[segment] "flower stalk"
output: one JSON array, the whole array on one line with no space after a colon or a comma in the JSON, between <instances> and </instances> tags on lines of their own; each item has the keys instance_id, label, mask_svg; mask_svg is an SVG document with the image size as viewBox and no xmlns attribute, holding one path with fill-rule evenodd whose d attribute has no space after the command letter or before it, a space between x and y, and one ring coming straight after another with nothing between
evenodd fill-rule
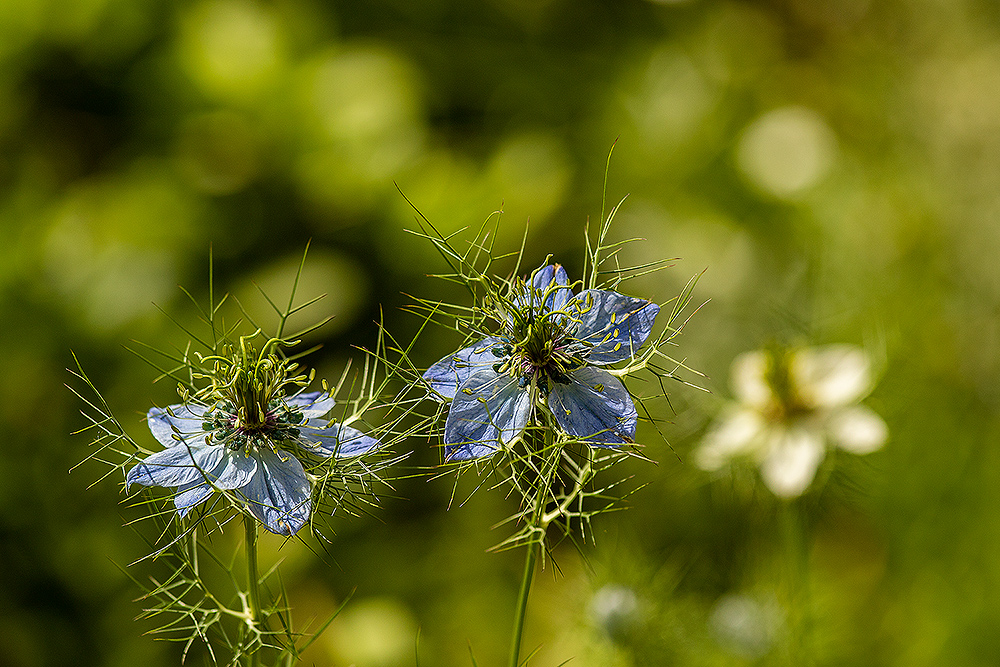
<instances>
[{"instance_id":1,"label":"flower stalk","mask_svg":"<svg viewBox=\"0 0 1000 667\"><path fill-rule=\"evenodd\" d=\"M534 505L527 529L531 538L527 540L524 569L516 606L511 645L509 667L518 667L520 650L528 599L539 552L543 545L547 523L544 510L549 493L549 487L558 462L558 454L552 455L552 429L547 427L543 441L546 447L541 451L544 458L542 462L542 474L538 475L534 489ZM529 456L536 455L532 452Z\"/></svg>"},{"instance_id":2,"label":"flower stalk","mask_svg":"<svg viewBox=\"0 0 1000 667\"><path fill-rule=\"evenodd\" d=\"M512 637L509 667L519 667L519 655L528 598L538 554L541 542L532 540L527 546L524 569L516 607Z\"/></svg>"},{"instance_id":3,"label":"flower stalk","mask_svg":"<svg viewBox=\"0 0 1000 667\"><path fill-rule=\"evenodd\" d=\"M247 513L244 517L246 558L247 564L247 579L250 614L249 624L253 635L260 636L263 630L262 623L258 559L258 530L256 518ZM260 646L251 646L249 661L250 667L260 667Z\"/></svg>"}]
</instances>

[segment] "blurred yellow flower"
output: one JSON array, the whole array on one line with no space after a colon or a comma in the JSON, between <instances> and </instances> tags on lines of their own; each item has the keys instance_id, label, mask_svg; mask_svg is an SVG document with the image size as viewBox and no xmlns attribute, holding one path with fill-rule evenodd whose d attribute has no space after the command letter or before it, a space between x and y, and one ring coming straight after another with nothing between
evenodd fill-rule
<instances>
[{"instance_id":1,"label":"blurred yellow flower","mask_svg":"<svg viewBox=\"0 0 1000 667\"><path fill-rule=\"evenodd\" d=\"M884 421L870 409L858 404L873 388L869 357L860 348L848 345L830 345L777 352L759 350L745 353L735 358L731 372L731 385L738 402L727 408L707 435L695 455L696 465L710 472L721 469L734 459L748 458L759 466L765 484L779 497L801 496L813 480L828 446L835 446L855 454L867 454L880 448L887 438L888 430Z\"/></svg>"}]
</instances>

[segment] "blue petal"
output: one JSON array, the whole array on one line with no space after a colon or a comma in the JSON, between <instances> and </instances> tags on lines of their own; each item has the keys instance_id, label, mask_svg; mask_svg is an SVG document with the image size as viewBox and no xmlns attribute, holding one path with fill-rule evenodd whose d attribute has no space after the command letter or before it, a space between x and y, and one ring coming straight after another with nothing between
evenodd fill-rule
<instances>
[{"instance_id":1,"label":"blue petal","mask_svg":"<svg viewBox=\"0 0 1000 667\"><path fill-rule=\"evenodd\" d=\"M569 384L556 384L551 388L548 398L548 405L560 427L569 434L578 438L604 444L633 443L637 421L637 413L631 397L618 379L601 369L593 367L584 367L568 373Z\"/></svg>"},{"instance_id":2,"label":"blue petal","mask_svg":"<svg viewBox=\"0 0 1000 667\"><path fill-rule=\"evenodd\" d=\"M207 475L208 479L219 489L235 489L240 488L247 484L256 473L258 466L258 460L253 456L248 454L244 451L235 451L227 449L225 454L218 466Z\"/></svg>"},{"instance_id":3,"label":"blue petal","mask_svg":"<svg viewBox=\"0 0 1000 667\"><path fill-rule=\"evenodd\" d=\"M203 437L204 431L202 426L207 408L199 405L177 404L164 409L154 408L150 409L147 415L147 422L152 433L157 440L166 447L175 447L180 441L173 436L178 435L190 444L194 444Z\"/></svg>"},{"instance_id":4,"label":"blue petal","mask_svg":"<svg viewBox=\"0 0 1000 667\"><path fill-rule=\"evenodd\" d=\"M324 420L312 420L300 432L301 439L310 445L310 449L321 455L329 457L335 454L339 458L346 458L360 455L382 445L378 440L352 427L335 423L325 428L307 428L311 426L316 426L326 424Z\"/></svg>"},{"instance_id":5,"label":"blue petal","mask_svg":"<svg viewBox=\"0 0 1000 667\"><path fill-rule=\"evenodd\" d=\"M457 393L451 405L445 426L445 460L464 460L490 455L520 434L528 422L531 410L531 403L529 391L518 386L518 380L508 375L499 375L491 369L478 371L465 382Z\"/></svg>"},{"instance_id":6,"label":"blue petal","mask_svg":"<svg viewBox=\"0 0 1000 667\"><path fill-rule=\"evenodd\" d=\"M573 296L572 289L568 287L568 276L564 268L559 263L539 268L534 274L532 281L533 294L532 304L537 306L541 297L545 296L543 312L562 310Z\"/></svg>"},{"instance_id":7,"label":"blue petal","mask_svg":"<svg viewBox=\"0 0 1000 667\"><path fill-rule=\"evenodd\" d=\"M180 517L184 517L196 506L208 498L213 493L214 489L208 484L195 482L178 488L178 491L174 498L174 503Z\"/></svg>"},{"instance_id":8,"label":"blue petal","mask_svg":"<svg viewBox=\"0 0 1000 667\"><path fill-rule=\"evenodd\" d=\"M298 408L302 413L305 418L320 417L328 413L335 406L335 400L326 392L317 391L302 393L285 399L285 404L290 408Z\"/></svg>"},{"instance_id":9,"label":"blue petal","mask_svg":"<svg viewBox=\"0 0 1000 667\"><path fill-rule=\"evenodd\" d=\"M181 445L162 450L151 455L131 469L126 478L126 485L139 484L145 486L161 486L165 487L180 486L194 482L202 482L216 469L227 449L221 445L209 445L191 446Z\"/></svg>"},{"instance_id":10,"label":"blue petal","mask_svg":"<svg viewBox=\"0 0 1000 667\"><path fill-rule=\"evenodd\" d=\"M293 456L285 452L259 451L255 455L258 460L257 472L246 486L239 490L250 510L271 533L287 536L293 535L308 522L311 511L310 486L300 462Z\"/></svg>"},{"instance_id":11,"label":"blue petal","mask_svg":"<svg viewBox=\"0 0 1000 667\"><path fill-rule=\"evenodd\" d=\"M563 309L573 296L572 290L568 285L568 277L564 268L558 264L552 265L543 265L531 273L530 278L523 280L517 280L513 285L511 297L521 310L530 306L538 314Z\"/></svg>"},{"instance_id":12,"label":"blue petal","mask_svg":"<svg viewBox=\"0 0 1000 667\"><path fill-rule=\"evenodd\" d=\"M491 352L493 348L502 344L499 338L488 337L473 345L462 349L441 359L429 368L422 376L437 393L446 398L454 398L459 387L468 380L470 376L484 368L488 368L497 363L500 359Z\"/></svg>"},{"instance_id":13,"label":"blue petal","mask_svg":"<svg viewBox=\"0 0 1000 667\"><path fill-rule=\"evenodd\" d=\"M655 318L659 311L659 306L649 301L626 296L610 290L587 290L576 296L569 309L580 322L575 331L575 337L584 343L582 351L590 364L605 365L631 358L636 354L651 332Z\"/></svg>"}]
</instances>

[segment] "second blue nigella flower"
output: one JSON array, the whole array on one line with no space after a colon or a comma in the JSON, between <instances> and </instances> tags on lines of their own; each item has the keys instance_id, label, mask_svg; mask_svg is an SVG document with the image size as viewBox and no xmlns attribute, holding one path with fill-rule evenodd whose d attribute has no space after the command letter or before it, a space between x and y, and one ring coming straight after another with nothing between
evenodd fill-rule
<instances>
[{"instance_id":1,"label":"second blue nigella flower","mask_svg":"<svg viewBox=\"0 0 1000 667\"><path fill-rule=\"evenodd\" d=\"M539 267L527 280L512 279L506 293L495 297L491 313L501 330L436 362L422 376L441 399L452 399L445 427L445 460L465 460L491 455L522 434L537 406L547 410L565 435L602 447L634 442L638 414L631 398L621 381L602 367L634 358L651 332L659 306L647 300L630 297L611 290L588 289L574 295L564 268L556 264Z\"/></svg>"}]
</instances>

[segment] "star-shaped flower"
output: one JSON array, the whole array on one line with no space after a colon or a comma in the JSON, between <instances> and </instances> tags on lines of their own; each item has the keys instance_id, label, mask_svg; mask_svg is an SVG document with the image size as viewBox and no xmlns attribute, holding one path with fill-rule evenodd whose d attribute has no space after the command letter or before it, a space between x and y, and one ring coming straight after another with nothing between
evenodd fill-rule
<instances>
[{"instance_id":1,"label":"star-shaped flower","mask_svg":"<svg viewBox=\"0 0 1000 667\"><path fill-rule=\"evenodd\" d=\"M761 350L743 353L732 364L731 381L737 400L709 432L694 456L698 466L712 472L739 458L748 458L759 465L764 482L779 497L794 497L802 494L813 480L828 446L835 446L855 454L867 454L880 448L887 438L888 430L883 420L869 408L858 404L873 388L869 359L861 349L848 345L832 345L823 347L801 348L777 354Z\"/></svg>"},{"instance_id":2,"label":"star-shaped flower","mask_svg":"<svg viewBox=\"0 0 1000 667\"><path fill-rule=\"evenodd\" d=\"M557 264L540 266L528 280L514 280L507 294L497 302L494 317L501 330L438 361L422 375L441 400L452 399L445 427L445 460L464 460L493 455L521 434L538 406L549 411L560 429L569 436L600 447L634 442L637 419L636 407L621 381L603 368L635 357L651 332L659 306L647 300L630 297L611 290L588 289L574 295L564 268Z\"/></svg>"},{"instance_id":3,"label":"star-shaped flower","mask_svg":"<svg viewBox=\"0 0 1000 667\"><path fill-rule=\"evenodd\" d=\"M152 434L165 448L134 466L127 475L126 485L177 487L174 503L179 515L183 517L217 490L230 491L271 532L287 536L293 535L308 521L311 511L310 482L301 462L290 450L297 448L321 458L358 456L380 446L378 441L349 426L329 422L321 417L332 409L335 400L320 392L310 392L279 399L272 398L253 415L227 401L210 406L193 403L172 405L166 409L152 408L146 417Z\"/></svg>"}]
</instances>

